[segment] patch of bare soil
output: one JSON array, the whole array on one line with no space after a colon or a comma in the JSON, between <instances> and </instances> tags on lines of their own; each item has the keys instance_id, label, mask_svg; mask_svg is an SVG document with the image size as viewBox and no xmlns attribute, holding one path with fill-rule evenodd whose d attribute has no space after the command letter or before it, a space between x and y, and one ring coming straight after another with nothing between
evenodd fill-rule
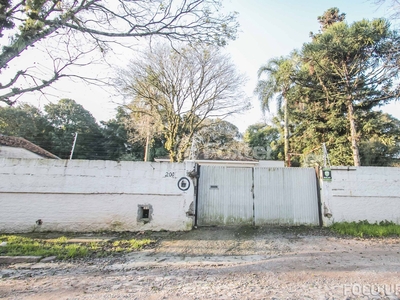
<instances>
[{"instance_id":1,"label":"patch of bare soil","mask_svg":"<svg viewBox=\"0 0 400 300\"><path fill-rule=\"evenodd\" d=\"M18 264L0 267L0 298L15 299L400 299L400 238L368 239L344 238L336 236L323 229L271 227L258 228L244 227L204 228L182 233L153 233L149 236L159 240L155 248L113 258L89 259L81 261L26 264Z\"/></svg>"}]
</instances>

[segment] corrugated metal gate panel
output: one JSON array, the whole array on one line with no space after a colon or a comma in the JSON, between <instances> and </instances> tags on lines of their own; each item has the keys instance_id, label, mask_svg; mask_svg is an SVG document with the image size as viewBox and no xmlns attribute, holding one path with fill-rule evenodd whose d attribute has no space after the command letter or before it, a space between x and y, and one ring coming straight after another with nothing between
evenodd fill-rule
<instances>
[{"instance_id":1,"label":"corrugated metal gate panel","mask_svg":"<svg viewBox=\"0 0 400 300\"><path fill-rule=\"evenodd\" d=\"M315 172L313 168L255 168L254 170L254 212L256 225L271 224L289 224L297 225L304 224L319 225L317 190Z\"/></svg>"},{"instance_id":2,"label":"corrugated metal gate panel","mask_svg":"<svg viewBox=\"0 0 400 300\"><path fill-rule=\"evenodd\" d=\"M252 187L253 183L252 174L252 168L235 168L216 166L201 166L200 175L199 193L198 198L198 225L230 225L253 224L253 202Z\"/></svg>"}]
</instances>

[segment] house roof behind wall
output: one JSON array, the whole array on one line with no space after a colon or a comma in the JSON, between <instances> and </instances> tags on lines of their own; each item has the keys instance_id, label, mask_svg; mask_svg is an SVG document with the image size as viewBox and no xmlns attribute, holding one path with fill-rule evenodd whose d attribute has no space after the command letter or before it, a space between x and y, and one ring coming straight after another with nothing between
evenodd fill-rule
<instances>
[{"instance_id":1,"label":"house roof behind wall","mask_svg":"<svg viewBox=\"0 0 400 300\"><path fill-rule=\"evenodd\" d=\"M255 159L251 157L247 157L238 155L230 157L221 157L213 154L213 155L206 156L202 154L200 154L194 159L189 159L191 161L205 161L209 162L210 161L231 162L255 163L258 163L259 160ZM169 156L163 156L161 157L156 157L153 159L157 162L170 162L170 160ZM188 160L188 158L185 158L185 160Z\"/></svg>"},{"instance_id":2,"label":"house roof behind wall","mask_svg":"<svg viewBox=\"0 0 400 300\"><path fill-rule=\"evenodd\" d=\"M45 158L54 159L60 159L57 156L40 147L25 139L20 137L16 137L8 136L0 134L0 146L5 146L18 148L22 148L32 152Z\"/></svg>"}]
</instances>

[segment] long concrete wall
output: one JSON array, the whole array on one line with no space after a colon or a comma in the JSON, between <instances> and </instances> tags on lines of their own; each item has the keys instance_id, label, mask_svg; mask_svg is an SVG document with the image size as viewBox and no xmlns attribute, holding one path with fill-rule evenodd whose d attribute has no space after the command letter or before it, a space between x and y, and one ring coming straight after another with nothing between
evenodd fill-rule
<instances>
[{"instance_id":1,"label":"long concrete wall","mask_svg":"<svg viewBox=\"0 0 400 300\"><path fill-rule=\"evenodd\" d=\"M190 230L193 224L194 189L192 180L188 176L188 172L193 171L194 164L131 162L97 161L72 160L12 159L1 158L0 163L0 232L24 232L36 230L47 231L72 231L79 232L108 230L119 231L166 230Z\"/></svg>"},{"instance_id":2,"label":"long concrete wall","mask_svg":"<svg viewBox=\"0 0 400 300\"><path fill-rule=\"evenodd\" d=\"M332 167L332 181L322 181L321 188L322 211L324 225L329 225L335 222L348 222L366 220L373 223L387 220L400 224L400 168L380 167Z\"/></svg>"}]
</instances>

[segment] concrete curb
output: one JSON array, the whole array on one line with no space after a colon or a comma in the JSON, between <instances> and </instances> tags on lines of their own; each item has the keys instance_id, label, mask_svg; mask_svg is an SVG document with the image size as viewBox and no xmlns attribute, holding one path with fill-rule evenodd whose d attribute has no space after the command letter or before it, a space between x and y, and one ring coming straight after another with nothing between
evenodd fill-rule
<instances>
[{"instance_id":1,"label":"concrete curb","mask_svg":"<svg viewBox=\"0 0 400 300\"><path fill-rule=\"evenodd\" d=\"M46 257L40 260L41 263L46 263L53 262L57 260L57 256L49 256L51 257Z\"/></svg>"},{"instance_id":2,"label":"concrete curb","mask_svg":"<svg viewBox=\"0 0 400 300\"><path fill-rule=\"evenodd\" d=\"M40 256L0 256L0 264L7 264L26 263L35 263L39 261L42 257Z\"/></svg>"}]
</instances>

